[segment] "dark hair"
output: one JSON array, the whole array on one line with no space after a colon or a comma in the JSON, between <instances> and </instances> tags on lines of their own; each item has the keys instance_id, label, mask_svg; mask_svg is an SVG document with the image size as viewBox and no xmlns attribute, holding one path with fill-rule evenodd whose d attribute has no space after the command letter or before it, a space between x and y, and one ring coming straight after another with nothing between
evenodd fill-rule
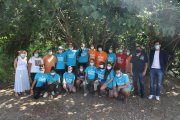
<instances>
[{"instance_id":1,"label":"dark hair","mask_svg":"<svg viewBox=\"0 0 180 120\"><path fill-rule=\"evenodd\" d=\"M98 63L101 65L105 65L105 63L103 62Z\"/></svg>"},{"instance_id":2,"label":"dark hair","mask_svg":"<svg viewBox=\"0 0 180 120\"><path fill-rule=\"evenodd\" d=\"M161 44L161 41L156 39L154 42L155 45L158 41L159 44Z\"/></svg>"},{"instance_id":3,"label":"dark hair","mask_svg":"<svg viewBox=\"0 0 180 120\"><path fill-rule=\"evenodd\" d=\"M51 71L55 71L56 70L54 66L52 66L51 69Z\"/></svg>"},{"instance_id":4,"label":"dark hair","mask_svg":"<svg viewBox=\"0 0 180 120\"><path fill-rule=\"evenodd\" d=\"M121 68L116 67L115 70L115 71L119 71L120 70L121 72Z\"/></svg>"},{"instance_id":5,"label":"dark hair","mask_svg":"<svg viewBox=\"0 0 180 120\"><path fill-rule=\"evenodd\" d=\"M52 52L53 50L51 48L47 50L47 52L51 50Z\"/></svg>"},{"instance_id":6,"label":"dark hair","mask_svg":"<svg viewBox=\"0 0 180 120\"><path fill-rule=\"evenodd\" d=\"M101 45L97 45L97 50L100 48L102 48L103 51L103 46Z\"/></svg>"},{"instance_id":7,"label":"dark hair","mask_svg":"<svg viewBox=\"0 0 180 120\"><path fill-rule=\"evenodd\" d=\"M79 51L79 56L81 56L82 52L82 51L81 47ZM81 45L85 45L85 43L81 43Z\"/></svg>"},{"instance_id":8,"label":"dark hair","mask_svg":"<svg viewBox=\"0 0 180 120\"><path fill-rule=\"evenodd\" d=\"M109 69L111 70L106 70L104 77L106 80L108 76L109 75L113 68ZM113 65L109 62L106 64L110 64L111 66Z\"/></svg>"},{"instance_id":9,"label":"dark hair","mask_svg":"<svg viewBox=\"0 0 180 120\"><path fill-rule=\"evenodd\" d=\"M33 51L33 56L37 50L39 54L39 50L37 49Z\"/></svg>"}]
</instances>

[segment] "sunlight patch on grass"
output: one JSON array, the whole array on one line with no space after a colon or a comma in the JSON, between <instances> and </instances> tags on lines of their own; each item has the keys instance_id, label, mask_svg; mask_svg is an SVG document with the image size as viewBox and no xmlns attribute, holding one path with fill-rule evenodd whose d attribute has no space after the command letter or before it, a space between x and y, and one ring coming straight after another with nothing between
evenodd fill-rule
<instances>
[{"instance_id":1,"label":"sunlight patch on grass","mask_svg":"<svg viewBox=\"0 0 180 120\"><path fill-rule=\"evenodd\" d=\"M20 109L20 111L26 110L27 107L25 106L21 106Z\"/></svg>"},{"instance_id":2,"label":"sunlight patch on grass","mask_svg":"<svg viewBox=\"0 0 180 120\"><path fill-rule=\"evenodd\" d=\"M77 112L69 112L66 114L71 115L77 114Z\"/></svg>"},{"instance_id":3,"label":"sunlight patch on grass","mask_svg":"<svg viewBox=\"0 0 180 120\"><path fill-rule=\"evenodd\" d=\"M94 104L96 105L92 105L96 108L103 106L105 105L103 104Z\"/></svg>"},{"instance_id":4,"label":"sunlight patch on grass","mask_svg":"<svg viewBox=\"0 0 180 120\"><path fill-rule=\"evenodd\" d=\"M180 93L173 91L169 92L166 92L167 96L170 96L168 97L173 96L178 96Z\"/></svg>"},{"instance_id":5,"label":"sunlight patch on grass","mask_svg":"<svg viewBox=\"0 0 180 120\"><path fill-rule=\"evenodd\" d=\"M3 89L1 90L0 91L0 96L4 96L5 95L9 96L13 94L14 93L13 89Z\"/></svg>"}]
</instances>

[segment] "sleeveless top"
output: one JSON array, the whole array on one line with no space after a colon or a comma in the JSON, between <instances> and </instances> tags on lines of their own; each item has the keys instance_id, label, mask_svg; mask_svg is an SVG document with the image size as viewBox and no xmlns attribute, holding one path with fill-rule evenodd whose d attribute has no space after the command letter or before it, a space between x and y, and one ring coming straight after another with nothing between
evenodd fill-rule
<instances>
[{"instance_id":1,"label":"sleeveless top","mask_svg":"<svg viewBox=\"0 0 180 120\"><path fill-rule=\"evenodd\" d=\"M20 70L26 70L27 68L27 58L26 56L23 60L20 56L18 56L17 61L17 68L15 69Z\"/></svg>"}]
</instances>

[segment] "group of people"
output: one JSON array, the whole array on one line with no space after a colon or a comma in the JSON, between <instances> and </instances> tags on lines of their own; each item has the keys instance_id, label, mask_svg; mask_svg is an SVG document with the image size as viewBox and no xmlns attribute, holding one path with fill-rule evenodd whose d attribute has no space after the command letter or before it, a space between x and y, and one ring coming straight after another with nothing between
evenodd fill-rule
<instances>
[{"instance_id":1,"label":"group of people","mask_svg":"<svg viewBox=\"0 0 180 120\"><path fill-rule=\"evenodd\" d=\"M89 94L94 94L99 97L104 96L114 97L117 98L120 94L126 102L128 97L131 91L134 91L134 95L144 97L144 77L146 74L148 67L149 62L150 74L150 94L148 98L151 99L155 98L156 100L160 101L160 93L163 77L167 62L168 57L166 51L161 50L161 43L158 41L156 41L153 48L150 53L149 57L142 49L140 46L137 46L135 51L131 52L131 50L125 50L122 46L117 49L115 54L112 47L109 48L108 52L105 52L102 45L98 45L96 50L94 46L95 45L91 45L89 50L82 42L80 49L74 49L73 43L69 43L69 47L67 51L61 46L58 47L58 51L54 54L52 49L47 50L47 55L42 58L39 50L35 50L32 57L27 61L27 52L24 50L20 50L18 57L14 61L14 67L16 71L15 78L14 90L16 96L29 90L31 95L36 99L40 98L41 96L45 97L50 96L61 95L64 90L66 94L69 93L74 93L79 90L83 90L85 97ZM156 92L154 92L154 84L156 80ZM30 84L30 80L31 78L31 87ZM138 81L140 86L139 88Z\"/></svg>"}]
</instances>

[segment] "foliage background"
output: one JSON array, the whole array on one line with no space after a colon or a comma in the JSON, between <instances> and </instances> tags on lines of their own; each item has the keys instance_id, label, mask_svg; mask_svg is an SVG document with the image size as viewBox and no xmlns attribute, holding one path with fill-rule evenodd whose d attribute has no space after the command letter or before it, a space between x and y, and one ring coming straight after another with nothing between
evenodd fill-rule
<instances>
[{"instance_id":1,"label":"foliage background","mask_svg":"<svg viewBox=\"0 0 180 120\"><path fill-rule=\"evenodd\" d=\"M169 52L170 56L169 58L168 73L176 77L179 77L180 67L180 0L106 0L0 0L0 66L0 81L6 81L11 80L14 72L12 67L14 58L17 56L17 50L24 49L28 51L28 57L32 56L32 52L36 49L40 49L43 56L48 48L53 48L55 51L59 45L65 46L69 42L73 42L77 49L81 42L85 42L88 47L91 43L96 45L100 43L104 46L106 50L111 46L116 48L122 45L126 48L134 50L137 43L143 46L148 53L155 39L161 40L163 48Z\"/></svg>"}]
</instances>

